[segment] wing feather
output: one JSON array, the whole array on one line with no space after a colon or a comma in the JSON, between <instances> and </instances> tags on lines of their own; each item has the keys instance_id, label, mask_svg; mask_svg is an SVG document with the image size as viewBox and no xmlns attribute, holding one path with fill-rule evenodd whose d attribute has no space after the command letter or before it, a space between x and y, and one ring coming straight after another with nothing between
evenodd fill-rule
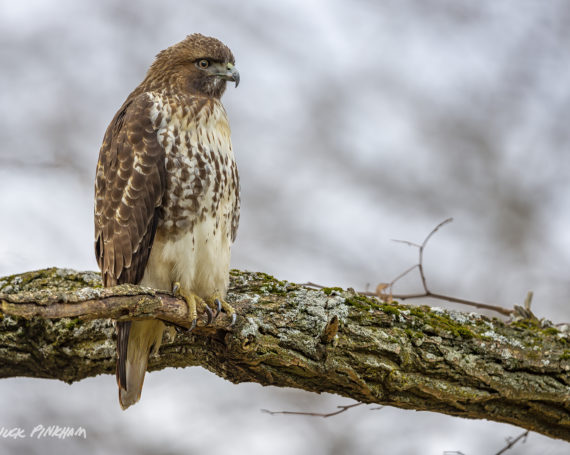
<instances>
[{"instance_id":1,"label":"wing feather","mask_svg":"<svg viewBox=\"0 0 570 455\"><path fill-rule=\"evenodd\" d=\"M164 150L158 141L157 132L152 123L151 115L152 101L143 93L132 100L127 100L108 127L100 152L95 187L95 254L101 270L104 286L110 286L123 283L138 283L142 279L154 238L165 190L165 167ZM117 349L118 353L117 378L120 386L126 389L127 379L126 365L128 342L131 322L118 322L117 327Z\"/></svg>"},{"instance_id":2,"label":"wing feather","mask_svg":"<svg viewBox=\"0 0 570 455\"><path fill-rule=\"evenodd\" d=\"M123 105L107 129L100 152L95 189L95 251L105 287L123 283L137 283L142 279L158 223L158 217L165 190L165 166L164 149L160 144L151 117L152 102L146 94L141 94Z\"/></svg>"}]
</instances>

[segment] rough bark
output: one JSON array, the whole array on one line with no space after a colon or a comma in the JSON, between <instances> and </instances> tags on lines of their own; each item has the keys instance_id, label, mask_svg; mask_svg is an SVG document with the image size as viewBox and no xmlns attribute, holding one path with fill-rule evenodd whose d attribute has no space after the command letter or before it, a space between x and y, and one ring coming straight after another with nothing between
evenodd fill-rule
<instances>
[{"instance_id":1,"label":"rough bark","mask_svg":"<svg viewBox=\"0 0 570 455\"><path fill-rule=\"evenodd\" d=\"M151 358L149 370L199 365L232 382L256 382L266 385L294 387L316 392L330 392L365 402L509 423L553 437L570 441L570 333L529 320L506 323L480 315L455 312L435 308L388 304L335 288L316 290L277 280L263 273L232 271L228 300L239 314L234 328L227 328L228 318L219 317L212 326L204 327L202 322L191 334L179 333L165 340L159 356ZM115 373L114 328L108 317L120 319L157 317L182 326L188 326L186 305L172 296L135 286L121 286L104 290L97 273L55 269L48 269L0 279L0 377L24 376L60 379L69 383L102 373Z\"/></svg>"}]
</instances>

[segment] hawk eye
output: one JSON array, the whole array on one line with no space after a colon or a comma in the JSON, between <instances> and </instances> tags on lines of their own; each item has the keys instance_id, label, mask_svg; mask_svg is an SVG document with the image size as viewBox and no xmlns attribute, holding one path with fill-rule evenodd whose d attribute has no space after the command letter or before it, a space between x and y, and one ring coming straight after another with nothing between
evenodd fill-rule
<instances>
[{"instance_id":1,"label":"hawk eye","mask_svg":"<svg viewBox=\"0 0 570 455\"><path fill-rule=\"evenodd\" d=\"M197 64L198 67L203 69L207 68L210 64L210 62L206 59L202 59L198 61Z\"/></svg>"}]
</instances>

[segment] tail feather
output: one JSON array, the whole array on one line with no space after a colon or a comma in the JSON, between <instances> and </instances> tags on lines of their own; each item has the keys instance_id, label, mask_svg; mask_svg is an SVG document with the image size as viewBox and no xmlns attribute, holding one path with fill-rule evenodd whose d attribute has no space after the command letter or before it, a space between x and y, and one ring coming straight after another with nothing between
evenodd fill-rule
<instances>
[{"instance_id":1,"label":"tail feather","mask_svg":"<svg viewBox=\"0 0 570 455\"><path fill-rule=\"evenodd\" d=\"M129 335L131 326L131 322L117 322L117 343L116 347L117 351L117 366L116 370L117 382L120 388L122 387L126 389L127 380L126 369L127 352Z\"/></svg>"},{"instance_id":2,"label":"tail feather","mask_svg":"<svg viewBox=\"0 0 570 455\"><path fill-rule=\"evenodd\" d=\"M151 348L154 348L155 353L159 349L165 327L161 321L155 320L146 320L144 321L136 321L118 324L118 329L117 350L118 354L117 367L117 377L119 388L119 401L123 410L139 401L146 371ZM128 328L121 324L129 324Z\"/></svg>"}]
</instances>

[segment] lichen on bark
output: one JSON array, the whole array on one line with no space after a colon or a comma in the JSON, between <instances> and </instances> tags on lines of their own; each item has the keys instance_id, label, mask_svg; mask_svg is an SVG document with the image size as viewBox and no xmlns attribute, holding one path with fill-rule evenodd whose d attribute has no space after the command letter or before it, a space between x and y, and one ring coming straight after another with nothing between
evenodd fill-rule
<instances>
[{"instance_id":1,"label":"lichen on bark","mask_svg":"<svg viewBox=\"0 0 570 455\"><path fill-rule=\"evenodd\" d=\"M262 273L232 271L228 300L238 312L237 324L231 330L223 317L207 328L202 322L191 334L180 333L171 338L166 336L159 355L150 359L149 370L200 365L233 382L253 381L266 385L295 387L315 392L331 392L365 402L438 412L469 418L481 418L510 423L554 437L570 440L570 337L568 332L545 326L533 320L520 320L510 324L473 313L462 313L435 308L387 303L336 288L316 290L279 280ZM124 318L158 317L181 325L184 321L184 304L172 296L135 286L102 289L98 273L56 269L48 269L0 278L0 298L2 305L0 319L0 377L23 376L55 378L70 382L101 373L113 373L116 366L113 323L102 315ZM86 308L96 304L96 311L85 314Z\"/></svg>"}]
</instances>

